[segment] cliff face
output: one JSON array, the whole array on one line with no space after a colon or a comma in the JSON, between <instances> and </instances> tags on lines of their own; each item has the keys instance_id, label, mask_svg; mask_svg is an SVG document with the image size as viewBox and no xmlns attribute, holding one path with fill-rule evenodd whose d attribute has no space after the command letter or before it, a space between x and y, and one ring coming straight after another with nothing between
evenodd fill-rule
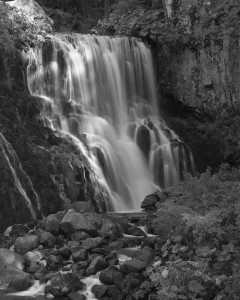
<instances>
[{"instance_id":1,"label":"cliff face","mask_svg":"<svg viewBox=\"0 0 240 300\"><path fill-rule=\"evenodd\" d=\"M239 148L237 140L240 136L239 127L238 109L240 104L240 75L239 54L240 2L236 0L187 0L183 1L175 0L171 1L166 0L152 1L150 7L144 3L138 4L122 0L120 5L114 9L112 13L98 24L99 31L108 34L126 34L140 37L146 40L152 47L156 59L159 91L161 96L160 105L169 125L179 133L184 141L188 143L194 152L198 167L201 171L208 165L215 167L223 160L234 164L239 162Z\"/></svg>"},{"instance_id":2,"label":"cliff face","mask_svg":"<svg viewBox=\"0 0 240 300\"><path fill-rule=\"evenodd\" d=\"M44 104L41 98L30 94L28 87L26 74L28 62L28 52L32 47L36 47L44 41L51 29L51 21L34 1L17 0L14 6L10 7L0 1L0 16L2 21L0 25L0 146L0 163L1 167L0 174L0 232L13 223L31 222L34 218L28 207L28 198L31 203L36 217L56 212L63 209L75 201L91 201L97 211L104 210L105 206L102 191L97 182L93 171L87 159L75 145L68 139L61 136L49 128L44 127L41 117L41 113ZM39 196L37 200L35 193Z\"/></svg>"}]
</instances>

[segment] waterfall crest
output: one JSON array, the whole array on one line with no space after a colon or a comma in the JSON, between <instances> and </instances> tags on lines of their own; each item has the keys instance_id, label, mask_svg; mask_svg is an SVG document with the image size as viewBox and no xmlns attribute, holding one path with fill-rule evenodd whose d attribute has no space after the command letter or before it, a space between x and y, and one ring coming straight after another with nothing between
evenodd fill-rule
<instances>
[{"instance_id":1,"label":"waterfall crest","mask_svg":"<svg viewBox=\"0 0 240 300\"><path fill-rule=\"evenodd\" d=\"M28 71L28 82L31 93L42 96L45 102L45 107L43 115L44 124L69 136L80 149L85 153L103 185L107 191L111 200L107 205L107 209L111 211L134 211L139 210L142 201L146 195L153 192L157 189L171 186L179 181L183 171L191 170L193 166L191 154L186 145L181 142L176 134L168 128L164 121L159 117L156 88L152 58L149 48L142 42L134 38L113 38L100 36L59 34L49 39L40 49L32 51ZM85 140L89 146L89 150L85 144Z\"/></svg>"}]
</instances>

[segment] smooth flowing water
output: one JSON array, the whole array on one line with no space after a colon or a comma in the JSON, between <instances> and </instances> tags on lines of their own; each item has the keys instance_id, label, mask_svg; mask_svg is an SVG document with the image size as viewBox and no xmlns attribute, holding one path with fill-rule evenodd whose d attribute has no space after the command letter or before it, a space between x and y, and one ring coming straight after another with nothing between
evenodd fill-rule
<instances>
[{"instance_id":1,"label":"smooth flowing water","mask_svg":"<svg viewBox=\"0 0 240 300\"><path fill-rule=\"evenodd\" d=\"M70 136L73 142L78 145L88 158L99 179L111 200L108 204L108 211L138 211L145 196L153 192L160 187L165 188L178 182L182 175L182 171L192 170L192 162L191 153L174 132L168 128L164 121L160 118L157 103L157 96L152 57L150 50L144 43L134 38L113 38L101 36L81 35L77 34L73 35L60 34L50 38L41 48L32 52L28 69L28 79L30 91L34 94L40 95L45 103L45 108L42 117L46 126ZM85 140L89 146L90 152L84 144Z\"/></svg>"}]
</instances>

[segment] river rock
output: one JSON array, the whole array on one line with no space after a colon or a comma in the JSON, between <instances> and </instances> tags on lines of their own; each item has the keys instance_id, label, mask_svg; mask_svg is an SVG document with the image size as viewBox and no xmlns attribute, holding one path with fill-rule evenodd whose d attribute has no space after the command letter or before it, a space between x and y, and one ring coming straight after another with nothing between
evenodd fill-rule
<instances>
[{"instance_id":1,"label":"river rock","mask_svg":"<svg viewBox=\"0 0 240 300\"><path fill-rule=\"evenodd\" d=\"M147 195L141 205L141 208L147 211L152 211L156 210L156 204L160 202L164 202L167 198L167 195L159 191L157 191L149 195Z\"/></svg>"},{"instance_id":2,"label":"river rock","mask_svg":"<svg viewBox=\"0 0 240 300\"><path fill-rule=\"evenodd\" d=\"M65 232L68 233L72 233L75 231L84 231L88 233L93 236L97 236L98 234L98 229L101 228L102 224L102 219L100 215L93 213L91 213L81 214L72 209L70 209L64 216L60 224L61 229Z\"/></svg>"},{"instance_id":3,"label":"river rock","mask_svg":"<svg viewBox=\"0 0 240 300\"><path fill-rule=\"evenodd\" d=\"M136 273L144 271L147 268L148 264L146 261L144 261L137 259L131 259L133 260L128 260L123 263L120 267L120 270L124 272L125 273Z\"/></svg>"},{"instance_id":4,"label":"river rock","mask_svg":"<svg viewBox=\"0 0 240 300\"><path fill-rule=\"evenodd\" d=\"M96 298L99 299L103 298L103 297L106 293L108 289L108 286L106 285L95 285L92 287L92 291Z\"/></svg>"},{"instance_id":5,"label":"river rock","mask_svg":"<svg viewBox=\"0 0 240 300\"><path fill-rule=\"evenodd\" d=\"M25 253L23 257L24 257L25 261L29 264L32 262L30 261L34 261L36 262L40 261L43 257L42 253L39 251L30 251L26 253Z\"/></svg>"},{"instance_id":6,"label":"river rock","mask_svg":"<svg viewBox=\"0 0 240 300\"><path fill-rule=\"evenodd\" d=\"M55 255L51 255L47 257L47 265L48 265L50 269L54 270L58 270L60 267L62 263L62 257L60 255L56 256Z\"/></svg>"},{"instance_id":7,"label":"river rock","mask_svg":"<svg viewBox=\"0 0 240 300\"><path fill-rule=\"evenodd\" d=\"M49 232L45 231L40 231L42 232L37 233L39 237L40 241L40 244L44 246L45 247L49 248L53 248L55 244L55 239L54 235Z\"/></svg>"},{"instance_id":8,"label":"river rock","mask_svg":"<svg viewBox=\"0 0 240 300\"><path fill-rule=\"evenodd\" d=\"M87 276L93 275L100 271L101 271L107 268L108 266L108 264L102 257L98 256L94 258L90 264L86 272Z\"/></svg>"},{"instance_id":9,"label":"river rock","mask_svg":"<svg viewBox=\"0 0 240 300\"><path fill-rule=\"evenodd\" d=\"M107 295L110 296L110 299L118 300L122 300L123 298L122 292L120 292L115 285L110 285L108 286Z\"/></svg>"},{"instance_id":10,"label":"river rock","mask_svg":"<svg viewBox=\"0 0 240 300\"><path fill-rule=\"evenodd\" d=\"M56 236L59 234L59 230L60 228L59 226L60 222L58 218L55 214L50 214L52 215L47 216L45 220L44 221L45 230L51 233Z\"/></svg>"},{"instance_id":11,"label":"river rock","mask_svg":"<svg viewBox=\"0 0 240 300\"><path fill-rule=\"evenodd\" d=\"M101 272L99 278L100 281L104 284L109 285L113 285L115 284L119 286L119 284L123 282L124 279L123 276L122 272L117 268L113 266L110 267L102 271Z\"/></svg>"},{"instance_id":12,"label":"river rock","mask_svg":"<svg viewBox=\"0 0 240 300\"><path fill-rule=\"evenodd\" d=\"M14 225L13 225L10 232L9 233L10 236L18 237L26 235L29 231L29 229L26 225L22 224L16 224Z\"/></svg>"},{"instance_id":13,"label":"river rock","mask_svg":"<svg viewBox=\"0 0 240 300\"><path fill-rule=\"evenodd\" d=\"M87 300L87 297L86 296L75 292L72 292L68 294L68 299L73 300Z\"/></svg>"},{"instance_id":14,"label":"river rock","mask_svg":"<svg viewBox=\"0 0 240 300\"><path fill-rule=\"evenodd\" d=\"M0 265L2 265L6 264L11 265L11 266L20 270L23 270L24 266L24 262L25 262L24 258L20 255L14 252L9 250L10 249L1 248L0 251Z\"/></svg>"},{"instance_id":15,"label":"river rock","mask_svg":"<svg viewBox=\"0 0 240 300\"><path fill-rule=\"evenodd\" d=\"M143 230L136 226L132 226L127 229L127 233L130 235L137 236L142 236L146 237L147 236L145 232Z\"/></svg>"},{"instance_id":16,"label":"river rock","mask_svg":"<svg viewBox=\"0 0 240 300\"><path fill-rule=\"evenodd\" d=\"M88 238L89 238L93 237L87 233L83 231L78 231L74 233L73 233L71 237L71 240L74 241L82 241Z\"/></svg>"},{"instance_id":17,"label":"river rock","mask_svg":"<svg viewBox=\"0 0 240 300\"><path fill-rule=\"evenodd\" d=\"M61 256L63 256L61 257L65 260L68 260L70 257L72 253L69 247L65 246L63 248L62 246L59 250L58 248L57 254Z\"/></svg>"},{"instance_id":18,"label":"river rock","mask_svg":"<svg viewBox=\"0 0 240 300\"><path fill-rule=\"evenodd\" d=\"M120 249L124 247L124 242L120 240L115 241L111 242L108 246L108 250L111 251L119 250Z\"/></svg>"},{"instance_id":19,"label":"river rock","mask_svg":"<svg viewBox=\"0 0 240 300\"><path fill-rule=\"evenodd\" d=\"M109 218L105 218L107 217L103 218L103 223L102 227L100 231L100 235L103 237L107 238L109 237L114 238L121 237L123 234L124 230L118 221L117 223L116 220Z\"/></svg>"},{"instance_id":20,"label":"river rock","mask_svg":"<svg viewBox=\"0 0 240 300\"><path fill-rule=\"evenodd\" d=\"M27 235L29 236L21 237L17 238L14 245L14 250L18 253L22 255L30 251L39 246L39 237L36 235Z\"/></svg>"},{"instance_id":21,"label":"river rock","mask_svg":"<svg viewBox=\"0 0 240 300\"><path fill-rule=\"evenodd\" d=\"M145 247L141 250L141 252L136 258L142 261L144 261L148 263L151 263L153 260L156 254L154 250L150 247L147 246Z\"/></svg>"},{"instance_id":22,"label":"river rock","mask_svg":"<svg viewBox=\"0 0 240 300\"><path fill-rule=\"evenodd\" d=\"M50 283L50 284L47 289L47 292L51 293L53 296L58 297L65 296L71 292L76 292L74 291L82 290L85 286L85 284L81 282L77 275L73 274L74 273L70 273L68 274L58 274L51 278Z\"/></svg>"},{"instance_id":23,"label":"river rock","mask_svg":"<svg viewBox=\"0 0 240 300\"><path fill-rule=\"evenodd\" d=\"M10 292L27 290L32 284L33 286L33 279L31 275L22 271L19 272L14 274L14 275L10 281L7 291ZM8 268L8 272L10 271Z\"/></svg>"},{"instance_id":24,"label":"river rock","mask_svg":"<svg viewBox=\"0 0 240 300\"><path fill-rule=\"evenodd\" d=\"M141 284L143 280L143 276L142 278L141 274L137 273L131 273L126 275L126 282L129 288L129 289L133 289L139 287Z\"/></svg>"},{"instance_id":25,"label":"river rock","mask_svg":"<svg viewBox=\"0 0 240 300\"><path fill-rule=\"evenodd\" d=\"M83 241L82 244L82 248L87 251L92 250L94 248L96 248L100 246L104 243L104 239L100 237L95 237L97 238L89 238Z\"/></svg>"},{"instance_id":26,"label":"river rock","mask_svg":"<svg viewBox=\"0 0 240 300\"><path fill-rule=\"evenodd\" d=\"M78 250L79 251L73 253L72 256L73 261L76 262L82 261L86 259L87 257L87 251L83 249L82 249Z\"/></svg>"}]
</instances>

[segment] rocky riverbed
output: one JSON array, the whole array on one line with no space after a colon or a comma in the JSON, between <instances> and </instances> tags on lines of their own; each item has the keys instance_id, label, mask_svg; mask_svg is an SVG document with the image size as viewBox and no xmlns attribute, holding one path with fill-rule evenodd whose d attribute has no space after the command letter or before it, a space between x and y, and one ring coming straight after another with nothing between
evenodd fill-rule
<instances>
[{"instance_id":1,"label":"rocky riverbed","mask_svg":"<svg viewBox=\"0 0 240 300\"><path fill-rule=\"evenodd\" d=\"M43 295L75 300L96 299L137 299L154 299L155 291L154 286L145 273L146 268L153 262L155 255L154 244L156 240L156 235L147 233L151 228L151 221L154 213L121 214L97 214L84 202L76 202L73 208L50 215L37 224L15 225L9 228L1 238L0 261L1 261L0 276L2 283L2 288L6 291L8 299L14 299L21 296L36 296L40 299ZM155 194L145 199L143 206L148 209L153 208L159 200L159 195Z\"/></svg>"}]
</instances>

